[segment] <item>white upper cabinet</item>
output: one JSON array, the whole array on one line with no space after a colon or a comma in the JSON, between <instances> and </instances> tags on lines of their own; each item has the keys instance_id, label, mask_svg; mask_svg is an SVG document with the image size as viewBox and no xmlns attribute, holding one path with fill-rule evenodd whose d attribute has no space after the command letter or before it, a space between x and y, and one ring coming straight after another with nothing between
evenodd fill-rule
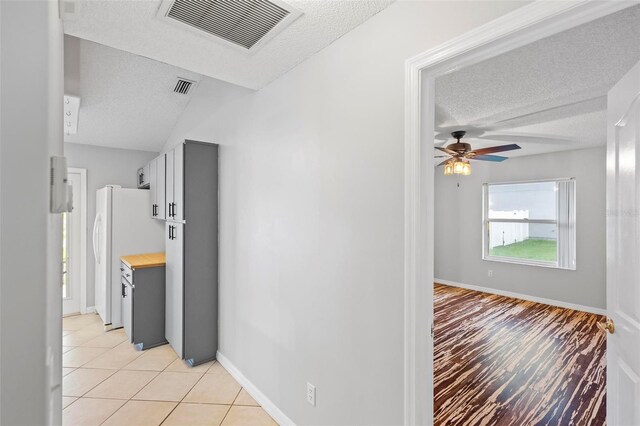
<instances>
[{"instance_id":1,"label":"white upper cabinet","mask_svg":"<svg viewBox=\"0 0 640 426\"><path fill-rule=\"evenodd\" d=\"M166 220L180 221L184 220L184 192L183 188L184 164L184 144L180 144L166 154Z\"/></svg>"},{"instance_id":2,"label":"white upper cabinet","mask_svg":"<svg viewBox=\"0 0 640 426\"><path fill-rule=\"evenodd\" d=\"M151 161L148 165L139 170L139 187L146 187L150 189L151 193L151 216L156 219L174 221L184 221L184 144L180 144L175 148L160 156ZM144 181L146 185L141 185Z\"/></svg>"},{"instance_id":3,"label":"white upper cabinet","mask_svg":"<svg viewBox=\"0 0 640 426\"><path fill-rule=\"evenodd\" d=\"M157 163L155 159L149 163L149 176L150 174L149 181L150 185L149 186L151 194L151 216L156 219L157 215L157 209L158 211L157 202Z\"/></svg>"},{"instance_id":4,"label":"white upper cabinet","mask_svg":"<svg viewBox=\"0 0 640 426\"><path fill-rule=\"evenodd\" d=\"M163 154L154 160L156 164L156 177L155 202L157 206L156 209L156 218L164 220L166 219L166 163L165 155Z\"/></svg>"},{"instance_id":5,"label":"white upper cabinet","mask_svg":"<svg viewBox=\"0 0 640 426\"><path fill-rule=\"evenodd\" d=\"M148 166L149 168L149 187L151 194L151 216L156 219L164 220L166 218L165 209L165 188L166 184L165 179L165 155L163 154L150 162Z\"/></svg>"}]
</instances>

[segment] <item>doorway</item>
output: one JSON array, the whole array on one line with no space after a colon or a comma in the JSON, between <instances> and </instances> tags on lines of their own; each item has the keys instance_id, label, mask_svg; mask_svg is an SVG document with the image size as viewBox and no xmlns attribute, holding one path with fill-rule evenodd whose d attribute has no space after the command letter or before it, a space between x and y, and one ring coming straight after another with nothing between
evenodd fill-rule
<instances>
[{"instance_id":1,"label":"doorway","mask_svg":"<svg viewBox=\"0 0 640 426\"><path fill-rule=\"evenodd\" d=\"M433 424L433 311L434 253L436 241L434 230L434 200L433 149L436 131L435 81L438 77L591 21L614 13L632 5L626 2L599 2L579 1L571 4L563 2L534 2L433 49L408 60L406 64L405 83L405 320L405 424ZM426 331L430 325L431 334Z\"/></svg>"},{"instance_id":2,"label":"doorway","mask_svg":"<svg viewBox=\"0 0 640 426\"><path fill-rule=\"evenodd\" d=\"M86 221L87 208L86 204L87 192L87 180L86 169L68 168L68 182L73 192L73 211L62 214L62 282L63 316L86 313Z\"/></svg>"}]
</instances>

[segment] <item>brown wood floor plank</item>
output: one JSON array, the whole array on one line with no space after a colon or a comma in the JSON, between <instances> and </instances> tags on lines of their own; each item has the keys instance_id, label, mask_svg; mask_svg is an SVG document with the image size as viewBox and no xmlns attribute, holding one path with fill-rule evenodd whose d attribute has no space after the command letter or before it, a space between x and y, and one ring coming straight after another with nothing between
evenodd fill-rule
<instances>
[{"instance_id":1,"label":"brown wood floor plank","mask_svg":"<svg viewBox=\"0 0 640 426\"><path fill-rule=\"evenodd\" d=\"M434 417L436 425L489 425L512 426L539 425L572 425L597 426L605 424L606 408L606 337L595 324L605 318L593 314L438 284L434 285L435 334L434 341Z\"/></svg>"}]
</instances>

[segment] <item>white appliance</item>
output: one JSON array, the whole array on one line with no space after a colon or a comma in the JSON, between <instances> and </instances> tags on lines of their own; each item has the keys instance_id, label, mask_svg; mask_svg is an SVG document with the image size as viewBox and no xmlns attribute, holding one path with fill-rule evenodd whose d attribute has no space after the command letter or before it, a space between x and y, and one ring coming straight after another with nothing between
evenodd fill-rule
<instances>
[{"instance_id":1,"label":"white appliance","mask_svg":"<svg viewBox=\"0 0 640 426\"><path fill-rule=\"evenodd\" d=\"M121 188L112 184L96 191L96 214L93 231L93 243L95 262L95 307L105 325L115 328L122 327L121 284L120 257L124 255L159 252L164 252L164 222L153 219L149 213L150 199L151 195L149 190Z\"/></svg>"}]
</instances>

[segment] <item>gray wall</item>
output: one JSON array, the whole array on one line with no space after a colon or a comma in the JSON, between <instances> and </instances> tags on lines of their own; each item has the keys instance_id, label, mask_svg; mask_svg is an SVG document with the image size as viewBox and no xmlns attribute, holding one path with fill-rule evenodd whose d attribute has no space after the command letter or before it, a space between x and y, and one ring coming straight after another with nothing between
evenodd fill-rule
<instances>
[{"instance_id":1,"label":"gray wall","mask_svg":"<svg viewBox=\"0 0 640 426\"><path fill-rule=\"evenodd\" d=\"M512 158L500 164L493 163L473 162L471 176L443 176L441 168L436 169L435 216L435 278L518 293L597 308L606 308L605 274L606 270L605 187L605 147L588 149ZM576 177L577 247L577 269L573 271L488 261L482 260L482 183L540 179L561 178ZM493 270L493 276L488 278L488 270Z\"/></svg>"},{"instance_id":2,"label":"gray wall","mask_svg":"<svg viewBox=\"0 0 640 426\"><path fill-rule=\"evenodd\" d=\"M88 194L87 203L88 208L87 219L87 307L94 306L94 280L95 268L91 238L95 213L95 198L96 190L108 184L120 185L124 187L135 188L137 184L137 169L144 165L157 156L159 153L143 151L119 149L77 144L65 143L64 147L69 167L87 168L87 190Z\"/></svg>"},{"instance_id":3,"label":"gray wall","mask_svg":"<svg viewBox=\"0 0 640 426\"><path fill-rule=\"evenodd\" d=\"M245 94L209 115L196 126L179 126L191 139L220 143L220 352L297 425L398 425L403 423L404 319L403 279L404 179L404 60L522 5L515 2L411 2L396 2L258 92ZM315 385L319 396L315 408L305 401L306 381Z\"/></svg>"}]
</instances>

